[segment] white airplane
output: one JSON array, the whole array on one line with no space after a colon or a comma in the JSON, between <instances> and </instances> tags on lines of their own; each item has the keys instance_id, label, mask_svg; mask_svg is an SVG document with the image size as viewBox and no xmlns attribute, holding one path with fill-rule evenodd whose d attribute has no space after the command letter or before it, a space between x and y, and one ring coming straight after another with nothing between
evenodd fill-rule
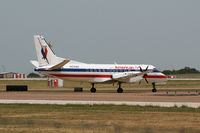
<instances>
[{"instance_id":1,"label":"white airplane","mask_svg":"<svg viewBox=\"0 0 200 133\"><path fill-rule=\"evenodd\" d=\"M38 61L31 61L32 64L36 67L35 70L36 71L44 75L57 77L58 78L65 80L71 81L86 82L91 83L92 87L90 90L92 93L96 93L96 88L94 86L95 84L104 83L113 83L118 82L119 87L117 90L118 93L122 93L123 89L121 88L121 84L124 83L133 83L140 82L138 83L144 82L151 83L153 86L152 92L156 92L157 91L155 85L158 84L165 84L167 80L167 76L162 73L155 68L154 66L150 65L138 65L116 64L88 64L68 59L61 58L56 56L49 45L43 37L39 35L35 35L34 38L37 56Z\"/></svg>"}]
</instances>

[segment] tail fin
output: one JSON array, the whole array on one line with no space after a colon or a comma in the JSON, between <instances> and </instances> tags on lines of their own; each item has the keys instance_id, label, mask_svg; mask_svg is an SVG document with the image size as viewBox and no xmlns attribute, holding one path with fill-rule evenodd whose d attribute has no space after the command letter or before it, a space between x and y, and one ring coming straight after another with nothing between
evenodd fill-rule
<instances>
[{"instance_id":1,"label":"tail fin","mask_svg":"<svg viewBox=\"0 0 200 133\"><path fill-rule=\"evenodd\" d=\"M34 38L36 51L39 65L41 67L43 66L54 65L60 62L61 61L62 61L65 59L57 57L47 43L44 38L45 37L43 37L39 35L35 35Z\"/></svg>"}]
</instances>

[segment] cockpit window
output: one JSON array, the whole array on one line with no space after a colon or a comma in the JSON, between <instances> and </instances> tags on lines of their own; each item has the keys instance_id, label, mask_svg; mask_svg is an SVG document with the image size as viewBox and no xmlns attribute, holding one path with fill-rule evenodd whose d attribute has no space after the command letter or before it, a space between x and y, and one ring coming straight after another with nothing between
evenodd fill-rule
<instances>
[{"instance_id":1,"label":"cockpit window","mask_svg":"<svg viewBox=\"0 0 200 133\"><path fill-rule=\"evenodd\" d=\"M155 68L154 67L153 72L161 72Z\"/></svg>"}]
</instances>

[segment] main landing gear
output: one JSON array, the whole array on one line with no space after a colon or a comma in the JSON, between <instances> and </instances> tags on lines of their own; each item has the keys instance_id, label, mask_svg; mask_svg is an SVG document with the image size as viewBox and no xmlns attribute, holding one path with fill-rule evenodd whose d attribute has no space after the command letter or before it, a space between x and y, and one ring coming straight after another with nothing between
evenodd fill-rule
<instances>
[{"instance_id":1,"label":"main landing gear","mask_svg":"<svg viewBox=\"0 0 200 133\"><path fill-rule=\"evenodd\" d=\"M155 83L152 83L153 88L152 91L153 93L157 92L156 86Z\"/></svg>"},{"instance_id":2,"label":"main landing gear","mask_svg":"<svg viewBox=\"0 0 200 133\"><path fill-rule=\"evenodd\" d=\"M121 87L121 83L120 82L118 83L119 87L117 90L118 93L123 93L123 89Z\"/></svg>"},{"instance_id":3,"label":"main landing gear","mask_svg":"<svg viewBox=\"0 0 200 133\"><path fill-rule=\"evenodd\" d=\"M120 82L118 83L119 87L117 90L118 93L123 93L123 89L121 87L121 83ZM92 83L92 88L90 90L91 93L96 93L96 88L94 88L94 83Z\"/></svg>"},{"instance_id":4,"label":"main landing gear","mask_svg":"<svg viewBox=\"0 0 200 133\"><path fill-rule=\"evenodd\" d=\"M92 88L90 89L91 93L95 93L96 92L96 88L94 88L94 83L92 83Z\"/></svg>"}]
</instances>

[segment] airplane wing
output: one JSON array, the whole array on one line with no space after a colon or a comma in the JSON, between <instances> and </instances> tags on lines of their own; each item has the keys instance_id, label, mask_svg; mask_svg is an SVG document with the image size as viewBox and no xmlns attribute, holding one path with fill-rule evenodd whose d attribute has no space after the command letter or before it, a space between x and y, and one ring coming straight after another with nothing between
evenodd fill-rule
<instances>
[{"instance_id":1,"label":"airplane wing","mask_svg":"<svg viewBox=\"0 0 200 133\"><path fill-rule=\"evenodd\" d=\"M67 60L62 61L62 62L57 64L52 67L48 68L47 70L60 69L61 68L71 60L65 59Z\"/></svg>"},{"instance_id":2,"label":"airplane wing","mask_svg":"<svg viewBox=\"0 0 200 133\"><path fill-rule=\"evenodd\" d=\"M134 77L140 77L138 76L142 77L141 76L151 72L152 71L145 71L143 72L135 73L129 72L114 74L112 75L112 79L118 81L124 81Z\"/></svg>"}]
</instances>

